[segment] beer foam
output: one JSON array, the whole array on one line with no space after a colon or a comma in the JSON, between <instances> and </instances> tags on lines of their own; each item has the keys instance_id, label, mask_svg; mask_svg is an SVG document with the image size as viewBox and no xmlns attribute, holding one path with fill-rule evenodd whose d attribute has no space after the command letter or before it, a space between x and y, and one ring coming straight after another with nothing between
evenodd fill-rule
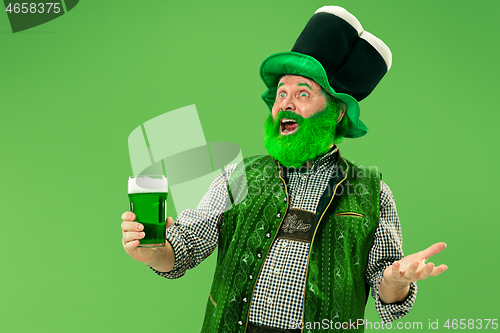
<instances>
[{"instance_id":1,"label":"beer foam","mask_svg":"<svg viewBox=\"0 0 500 333\"><path fill-rule=\"evenodd\" d=\"M145 193L164 192L168 192L168 184L167 179L164 175L162 178L157 177L145 176L139 176L135 178L130 177L128 181L128 194L135 193Z\"/></svg>"}]
</instances>

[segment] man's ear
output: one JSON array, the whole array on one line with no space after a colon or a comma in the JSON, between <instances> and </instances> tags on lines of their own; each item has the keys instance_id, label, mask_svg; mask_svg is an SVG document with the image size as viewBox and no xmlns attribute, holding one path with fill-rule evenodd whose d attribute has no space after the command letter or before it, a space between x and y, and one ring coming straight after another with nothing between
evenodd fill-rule
<instances>
[{"instance_id":1,"label":"man's ear","mask_svg":"<svg viewBox=\"0 0 500 333\"><path fill-rule=\"evenodd\" d=\"M340 123L345 113L346 108L346 104L344 103L342 103L342 110L340 114L339 115L338 120L337 118L337 123Z\"/></svg>"}]
</instances>

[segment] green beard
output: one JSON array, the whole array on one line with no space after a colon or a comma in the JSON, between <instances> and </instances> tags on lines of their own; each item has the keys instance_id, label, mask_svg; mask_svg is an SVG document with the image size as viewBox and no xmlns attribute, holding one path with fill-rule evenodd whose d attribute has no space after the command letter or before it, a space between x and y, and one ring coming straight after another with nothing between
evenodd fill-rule
<instances>
[{"instance_id":1,"label":"green beard","mask_svg":"<svg viewBox=\"0 0 500 333\"><path fill-rule=\"evenodd\" d=\"M328 151L334 142L335 133L337 125L337 120L339 113L339 104L335 103L328 103L326 108L322 111L315 114L309 118L305 118L291 111L280 111L274 121L272 114L266 119L264 141L265 147L273 158L279 161L283 166L297 168L304 164L307 160L312 160ZM299 124L299 128L295 133L288 135L281 135L280 120L284 118L295 120Z\"/></svg>"}]
</instances>

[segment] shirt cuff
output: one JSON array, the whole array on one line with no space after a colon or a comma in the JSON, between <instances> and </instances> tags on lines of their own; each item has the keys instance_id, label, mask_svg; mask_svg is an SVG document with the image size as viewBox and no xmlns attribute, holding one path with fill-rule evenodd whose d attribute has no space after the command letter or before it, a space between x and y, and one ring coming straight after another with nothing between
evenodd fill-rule
<instances>
[{"instance_id":1,"label":"shirt cuff","mask_svg":"<svg viewBox=\"0 0 500 333\"><path fill-rule=\"evenodd\" d=\"M376 291L373 296L375 301L375 306L378 313L380 317L384 323L388 323L394 321L403 317L409 313L412 308L414 303L416 299L417 290L417 286L416 282L410 283L410 287L408 295L406 299L402 301L388 304L383 302L380 298L378 292L383 275L384 274L380 274L377 278L376 285Z\"/></svg>"},{"instance_id":2,"label":"shirt cuff","mask_svg":"<svg viewBox=\"0 0 500 333\"><path fill-rule=\"evenodd\" d=\"M167 229L166 234L166 239L171 245L173 249L175 258L174 262L174 266L170 272L161 272L150 266L149 267L157 274L163 277L170 279L174 279L182 277L186 271L184 263L185 263L185 257L183 249L181 243L181 234L180 230L174 225Z\"/></svg>"}]
</instances>

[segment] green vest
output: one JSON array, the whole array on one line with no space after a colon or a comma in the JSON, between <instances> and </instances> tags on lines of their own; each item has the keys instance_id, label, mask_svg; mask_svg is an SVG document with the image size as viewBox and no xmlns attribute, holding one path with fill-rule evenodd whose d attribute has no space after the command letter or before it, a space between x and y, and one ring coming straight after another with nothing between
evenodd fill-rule
<instances>
[{"instance_id":1,"label":"green vest","mask_svg":"<svg viewBox=\"0 0 500 333\"><path fill-rule=\"evenodd\" d=\"M324 332L327 327L332 331L344 331L339 327L344 323L345 332L363 332L363 325L355 329L345 326L364 318L364 310L369 290L365 278L368 255L379 220L379 204L380 176L378 172L347 162L339 155L338 174L330 182L318 205L314 231L310 248L307 272L302 325L295 323L304 332ZM279 164L268 156L245 158L236 168L229 180L228 191L235 204L226 212L219 230L218 258L210 295L208 300L202 332L212 333L219 332L245 332L254 289L266 257L288 210L288 195L285 182L281 176Z\"/></svg>"}]
</instances>

